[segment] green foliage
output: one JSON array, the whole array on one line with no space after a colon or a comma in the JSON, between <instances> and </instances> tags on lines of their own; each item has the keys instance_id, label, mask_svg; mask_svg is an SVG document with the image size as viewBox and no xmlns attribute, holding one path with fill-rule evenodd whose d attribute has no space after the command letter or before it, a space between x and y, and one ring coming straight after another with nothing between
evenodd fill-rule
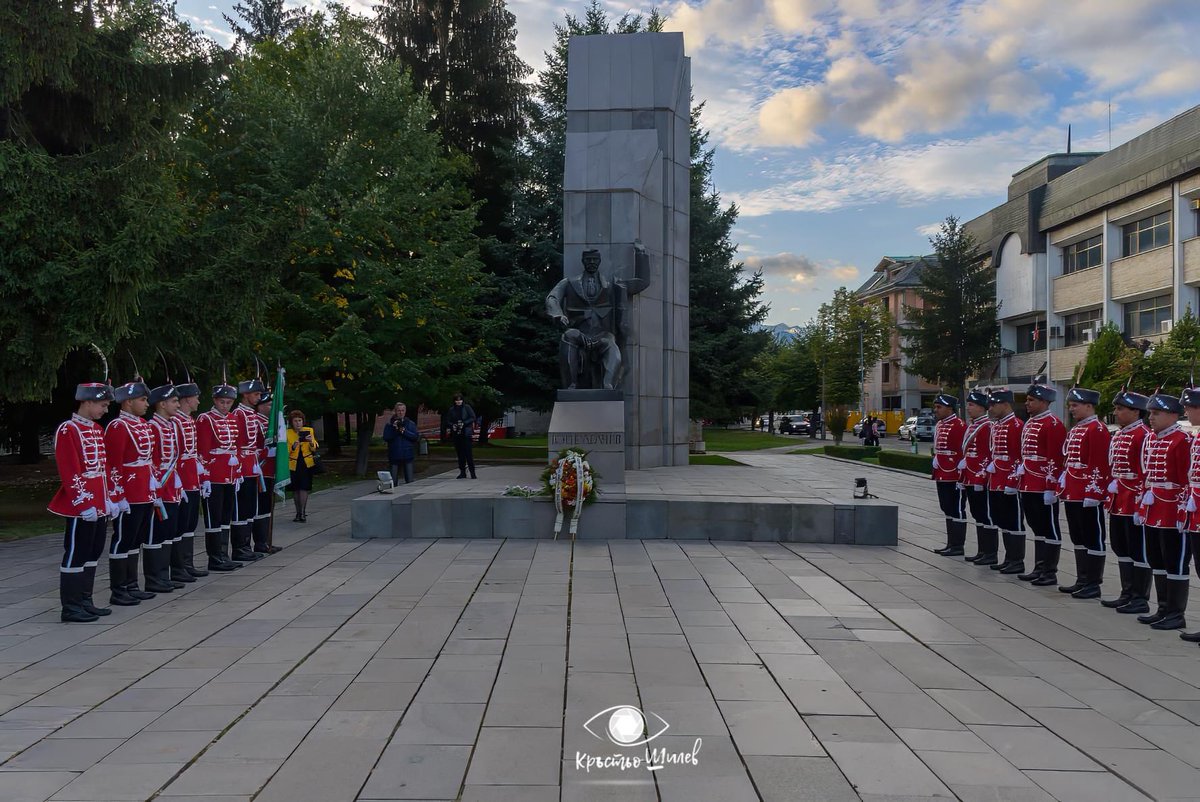
<instances>
[{"instance_id":1,"label":"green foliage","mask_svg":"<svg viewBox=\"0 0 1200 802\"><path fill-rule=\"evenodd\" d=\"M923 302L923 308L906 308L909 324L905 327L902 349L910 361L909 370L928 380L953 389L956 395L964 396L966 379L979 371L997 352L997 305L995 289L995 270L977 257L976 242L953 215L945 220L939 233L930 238L938 261L924 268L921 275L922 285L917 290Z\"/></svg>"},{"instance_id":2,"label":"green foliage","mask_svg":"<svg viewBox=\"0 0 1200 802\"><path fill-rule=\"evenodd\" d=\"M244 0L233 6L236 18L222 13L224 19L236 37L237 43L251 46L267 41L281 41L293 32L305 19L307 12L303 9L285 9L283 0Z\"/></svg>"},{"instance_id":3,"label":"green foliage","mask_svg":"<svg viewBox=\"0 0 1200 802\"><path fill-rule=\"evenodd\" d=\"M932 474L932 457L927 454L915 454L904 452L888 450L881 450L877 456L881 466L913 471L928 475Z\"/></svg>"},{"instance_id":4,"label":"green foliage","mask_svg":"<svg viewBox=\"0 0 1200 802\"><path fill-rule=\"evenodd\" d=\"M893 326L891 317L880 304L861 304L854 292L842 287L837 290L832 300L822 305L815 320L809 324L804 340L814 363L818 366L823 383L823 396L827 405L838 406L857 405L861 399L863 378L860 369L875 365L886 351ZM828 419L829 429L837 435L832 414Z\"/></svg>"},{"instance_id":5,"label":"green foliage","mask_svg":"<svg viewBox=\"0 0 1200 802\"><path fill-rule=\"evenodd\" d=\"M1112 410L1111 400L1127 381L1141 357L1140 351L1126 344L1117 326L1111 322L1102 326L1088 349L1079 380L1081 386L1099 391L1101 398L1095 409L1101 417L1108 415Z\"/></svg>"},{"instance_id":6,"label":"green foliage","mask_svg":"<svg viewBox=\"0 0 1200 802\"><path fill-rule=\"evenodd\" d=\"M826 445L823 450L827 456L837 457L845 459L860 460L870 457L875 457L880 454L881 448L877 446L854 446Z\"/></svg>"},{"instance_id":7,"label":"green foliage","mask_svg":"<svg viewBox=\"0 0 1200 802\"><path fill-rule=\"evenodd\" d=\"M825 424L828 430L833 437L836 444L840 444L848 427L849 417L849 412L844 405L835 405L827 410L825 417Z\"/></svg>"},{"instance_id":8,"label":"green foliage","mask_svg":"<svg viewBox=\"0 0 1200 802\"><path fill-rule=\"evenodd\" d=\"M1173 325L1172 330L1165 339L1148 351L1136 368L1136 385L1145 388L1148 393L1160 386L1167 392L1178 395L1189 382L1196 370L1197 355L1200 350L1200 324L1189 308L1184 316Z\"/></svg>"}]
</instances>

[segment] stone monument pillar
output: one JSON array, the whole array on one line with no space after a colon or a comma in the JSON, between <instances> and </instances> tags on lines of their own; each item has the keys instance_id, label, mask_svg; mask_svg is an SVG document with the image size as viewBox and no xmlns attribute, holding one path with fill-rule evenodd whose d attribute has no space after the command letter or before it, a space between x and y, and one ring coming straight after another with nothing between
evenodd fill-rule
<instances>
[{"instance_id":1,"label":"stone monument pillar","mask_svg":"<svg viewBox=\"0 0 1200 802\"><path fill-rule=\"evenodd\" d=\"M582 253L596 248L602 255L601 273L609 280L633 274L634 242L640 239L651 257L649 286L630 300L631 318L622 351L626 469L637 469L688 464L689 433L689 371L690 67L681 33L642 33L573 37L569 45L566 152L564 183L564 278L580 276Z\"/></svg>"}]
</instances>

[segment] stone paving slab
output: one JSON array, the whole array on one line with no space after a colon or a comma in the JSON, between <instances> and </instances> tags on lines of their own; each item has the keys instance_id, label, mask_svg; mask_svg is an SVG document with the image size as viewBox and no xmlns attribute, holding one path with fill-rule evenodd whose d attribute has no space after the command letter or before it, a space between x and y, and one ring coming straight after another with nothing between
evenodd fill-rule
<instances>
[{"instance_id":1,"label":"stone paving slab","mask_svg":"<svg viewBox=\"0 0 1200 802\"><path fill-rule=\"evenodd\" d=\"M350 540L347 510L363 484L315 495L307 525L277 522L276 539L286 550L227 576L214 575L91 625L59 625L53 574L59 546L52 537L0 545L0 792L2 800L161 800L165 802L396 800L735 802L739 800L1090 800L1200 799L1200 656L1195 647L1082 601L930 553L945 537L929 481L903 473L855 465L875 492L901 506L901 540L896 547L698 541ZM608 728L613 707L642 710L650 743L623 748ZM810 476L826 461L777 454L746 454L742 461L783 470L801 460ZM577 757L654 757L663 768L580 766ZM849 494L830 471L821 492Z\"/></svg>"}]
</instances>

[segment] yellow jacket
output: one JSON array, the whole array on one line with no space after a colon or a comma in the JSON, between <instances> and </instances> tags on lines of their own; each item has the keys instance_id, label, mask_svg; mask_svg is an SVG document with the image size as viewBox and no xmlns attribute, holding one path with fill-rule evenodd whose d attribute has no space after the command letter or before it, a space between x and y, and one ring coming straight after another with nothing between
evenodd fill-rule
<instances>
[{"instance_id":1,"label":"yellow jacket","mask_svg":"<svg viewBox=\"0 0 1200 802\"><path fill-rule=\"evenodd\" d=\"M303 457L306 466L312 468L315 464L315 454L319 445L315 437L315 433L311 427L301 427L300 432L308 434L311 439L307 441L301 441L298 432L293 428L287 428L287 434L289 465L289 469L295 471L299 458Z\"/></svg>"}]
</instances>

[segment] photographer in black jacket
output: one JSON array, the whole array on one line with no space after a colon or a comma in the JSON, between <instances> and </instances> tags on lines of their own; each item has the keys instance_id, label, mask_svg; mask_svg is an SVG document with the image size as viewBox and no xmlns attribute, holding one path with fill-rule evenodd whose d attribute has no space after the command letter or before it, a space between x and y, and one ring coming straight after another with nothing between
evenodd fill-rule
<instances>
[{"instance_id":1,"label":"photographer in black jacket","mask_svg":"<svg viewBox=\"0 0 1200 802\"><path fill-rule=\"evenodd\" d=\"M472 449L475 432L476 415L472 407L465 403L462 393L455 393L453 405L446 415L443 424L443 434L448 433L454 445L458 461L459 469L458 479L465 479L468 468L472 479L477 479Z\"/></svg>"}]
</instances>

